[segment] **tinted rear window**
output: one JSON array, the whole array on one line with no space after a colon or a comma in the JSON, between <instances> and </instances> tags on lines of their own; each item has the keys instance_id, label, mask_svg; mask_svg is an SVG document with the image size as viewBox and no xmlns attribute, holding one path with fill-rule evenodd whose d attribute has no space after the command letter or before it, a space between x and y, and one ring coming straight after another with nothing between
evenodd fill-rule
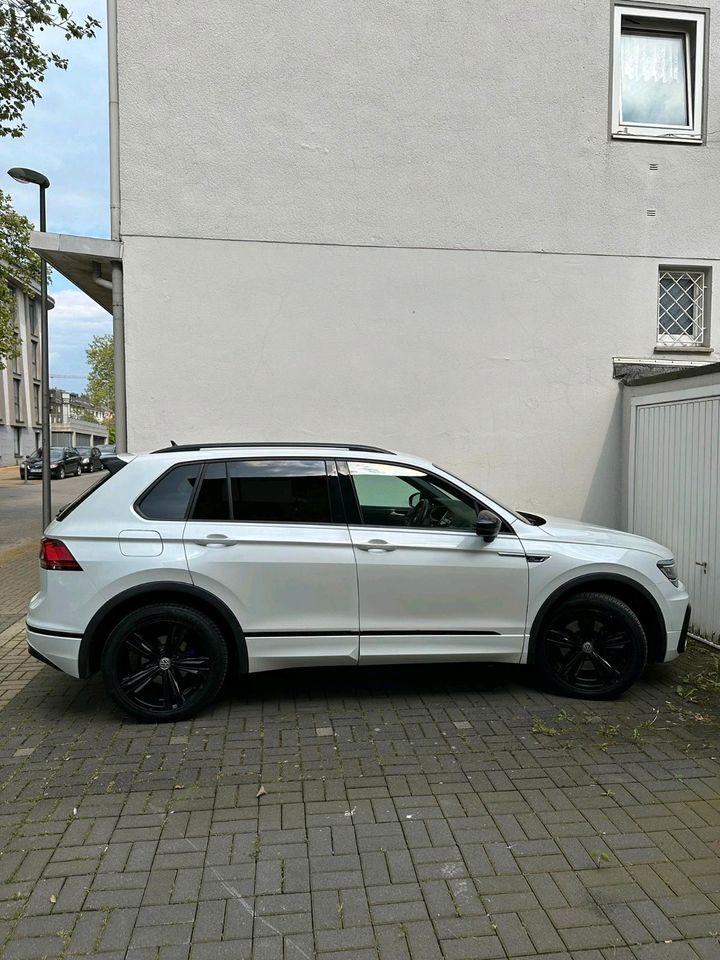
<instances>
[{"instance_id":1,"label":"tinted rear window","mask_svg":"<svg viewBox=\"0 0 720 960\"><path fill-rule=\"evenodd\" d=\"M193 509L192 519L196 520L217 521L230 521L230 512L226 466L225 462L214 461L206 464L200 488Z\"/></svg>"},{"instance_id":2,"label":"tinted rear window","mask_svg":"<svg viewBox=\"0 0 720 960\"><path fill-rule=\"evenodd\" d=\"M233 520L241 522L324 523L332 523L327 475L324 461L302 460L268 460L264 461L233 461L228 464L231 490Z\"/></svg>"},{"instance_id":3,"label":"tinted rear window","mask_svg":"<svg viewBox=\"0 0 720 960\"><path fill-rule=\"evenodd\" d=\"M148 519L159 520L184 520L196 482L200 467L197 463L179 465L168 472L138 501L138 509L142 516Z\"/></svg>"}]
</instances>

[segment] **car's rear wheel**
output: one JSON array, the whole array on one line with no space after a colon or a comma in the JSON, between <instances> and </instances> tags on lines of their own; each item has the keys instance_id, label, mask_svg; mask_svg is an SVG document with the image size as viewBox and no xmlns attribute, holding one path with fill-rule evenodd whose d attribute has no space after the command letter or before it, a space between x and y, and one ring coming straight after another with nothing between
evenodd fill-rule
<instances>
[{"instance_id":1,"label":"car's rear wheel","mask_svg":"<svg viewBox=\"0 0 720 960\"><path fill-rule=\"evenodd\" d=\"M609 699L619 695L633 684L641 674L647 662L647 641L641 621L626 603L609 594L590 592L574 596L557 606L544 622L536 647L535 665L543 681L554 690L566 695L588 699Z\"/></svg>"},{"instance_id":2,"label":"car's rear wheel","mask_svg":"<svg viewBox=\"0 0 720 960\"><path fill-rule=\"evenodd\" d=\"M228 650L221 631L209 617L191 608L180 605L162 603L144 607L124 617L112 631L103 650L101 665L107 690L119 706L140 720L160 722L180 720L189 717L213 700L221 688L228 667Z\"/></svg>"}]
</instances>

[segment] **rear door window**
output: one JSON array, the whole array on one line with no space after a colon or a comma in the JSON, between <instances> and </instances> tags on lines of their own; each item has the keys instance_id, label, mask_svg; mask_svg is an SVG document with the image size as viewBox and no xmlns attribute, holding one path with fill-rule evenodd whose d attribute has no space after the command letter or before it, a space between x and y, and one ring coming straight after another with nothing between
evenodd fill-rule
<instances>
[{"instance_id":1,"label":"rear door window","mask_svg":"<svg viewBox=\"0 0 720 960\"><path fill-rule=\"evenodd\" d=\"M238 522L319 523L332 523L328 476L325 460L278 460L232 461L228 463L233 519Z\"/></svg>"}]
</instances>

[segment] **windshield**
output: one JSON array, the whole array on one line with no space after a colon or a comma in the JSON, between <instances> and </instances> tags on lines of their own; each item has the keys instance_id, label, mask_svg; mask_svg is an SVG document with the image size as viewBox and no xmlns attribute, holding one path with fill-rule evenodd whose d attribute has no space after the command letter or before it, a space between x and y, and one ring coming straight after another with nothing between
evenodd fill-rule
<instances>
[{"instance_id":1,"label":"windshield","mask_svg":"<svg viewBox=\"0 0 720 960\"><path fill-rule=\"evenodd\" d=\"M59 447L51 447L50 450L50 459L57 458L55 459L62 457L65 448ZM42 449L38 448L30 454L28 459L42 459Z\"/></svg>"},{"instance_id":2,"label":"windshield","mask_svg":"<svg viewBox=\"0 0 720 960\"><path fill-rule=\"evenodd\" d=\"M90 447L80 446L75 448L80 454L88 456L92 452L92 448Z\"/></svg>"},{"instance_id":3,"label":"windshield","mask_svg":"<svg viewBox=\"0 0 720 960\"><path fill-rule=\"evenodd\" d=\"M115 453L115 445L99 445L98 449L104 453Z\"/></svg>"}]
</instances>

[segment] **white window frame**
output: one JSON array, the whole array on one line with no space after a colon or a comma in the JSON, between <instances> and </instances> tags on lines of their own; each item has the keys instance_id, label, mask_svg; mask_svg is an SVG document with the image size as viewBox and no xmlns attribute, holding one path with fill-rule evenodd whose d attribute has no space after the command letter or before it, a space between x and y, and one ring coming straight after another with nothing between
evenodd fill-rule
<instances>
[{"instance_id":1,"label":"white window frame","mask_svg":"<svg viewBox=\"0 0 720 960\"><path fill-rule=\"evenodd\" d=\"M711 271L708 267L677 265L660 265L658 272L657 299L657 350L670 351L677 349L686 351L707 348L709 343L711 280ZM661 282L664 275L677 276L697 274L702 277L702 294L700 306L693 296L695 307L699 306L699 315L693 316L694 332L686 336L663 333L660 326L661 318L660 312Z\"/></svg>"},{"instance_id":2,"label":"white window frame","mask_svg":"<svg viewBox=\"0 0 720 960\"><path fill-rule=\"evenodd\" d=\"M698 143L703 142L705 71L706 13L690 9L641 6L616 4L614 8L611 125L611 135L613 139L638 140L662 140L667 142ZM635 122L624 122L622 118L621 73L622 56L621 47L623 20L631 17L644 21L643 27L634 27L640 33L644 27L650 30L656 29L658 33L668 33L668 23L677 24L677 33L683 34L685 39L686 82L689 124L685 126L644 124Z\"/></svg>"}]
</instances>

